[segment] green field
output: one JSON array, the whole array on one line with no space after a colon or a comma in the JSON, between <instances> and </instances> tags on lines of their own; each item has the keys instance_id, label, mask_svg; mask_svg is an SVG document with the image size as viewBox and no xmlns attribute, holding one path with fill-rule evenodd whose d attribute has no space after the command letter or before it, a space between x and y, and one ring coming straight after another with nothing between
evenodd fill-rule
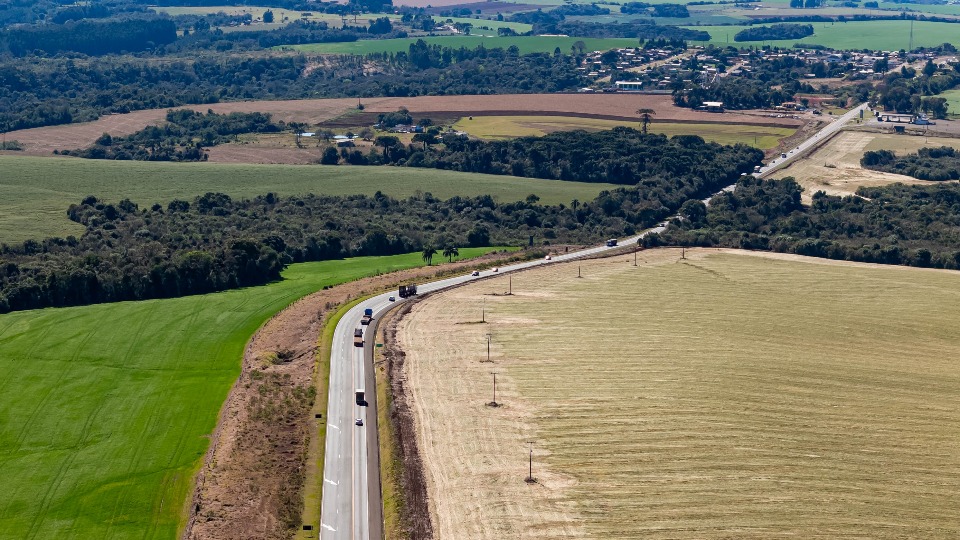
<instances>
[{"instance_id":1,"label":"green field","mask_svg":"<svg viewBox=\"0 0 960 540\"><path fill-rule=\"evenodd\" d=\"M639 123L635 121L627 122L623 121L560 116L473 116L472 119L461 119L453 127L484 139L504 139L522 136L538 136L557 131L583 130L592 131L608 130L618 126L625 126L639 128ZM655 123L648 125L648 130L652 133L661 133L669 136L695 134L707 140L725 144L743 143L763 149L771 148L777 145L780 139L792 135L796 129L771 126L722 124Z\"/></svg>"},{"instance_id":2,"label":"green field","mask_svg":"<svg viewBox=\"0 0 960 540\"><path fill-rule=\"evenodd\" d=\"M309 193L339 195L382 192L391 196L406 197L418 191L429 192L441 198L487 194L502 202L521 200L531 193L539 195L543 204L568 203L571 199L591 200L602 190L615 188L610 184L594 184L396 167L301 166L233 164L135 162L8 156L0 157L0 243L83 233L83 227L66 219L66 209L89 194L112 201L128 198L141 205L168 202L176 198L188 199L210 191L223 192L235 197L251 197L269 192L283 196Z\"/></svg>"},{"instance_id":3,"label":"green field","mask_svg":"<svg viewBox=\"0 0 960 540\"><path fill-rule=\"evenodd\" d=\"M947 99L948 109L948 117L955 118L960 115L960 90L949 90L938 95L938 97L942 97Z\"/></svg>"},{"instance_id":4,"label":"green field","mask_svg":"<svg viewBox=\"0 0 960 540\"><path fill-rule=\"evenodd\" d=\"M283 273L283 281L264 286L193 297L19 312L0 316L0 467L4 492L0 500L0 539L70 538L75 539L173 539L181 523L192 476L200 463L221 406L239 372L242 350L252 334L267 318L296 299L328 285L351 281L370 274L423 265L417 253L399 256L362 258L293 265ZM461 257L475 256L486 250L461 248Z\"/></svg>"},{"instance_id":5,"label":"green field","mask_svg":"<svg viewBox=\"0 0 960 540\"><path fill-rule=\"evenodd\" d=\"M563 53L568 53L575 42L582 41L586 44L586 51L605 50L620 47L636 47L638 43L637 39L619 38L602 39L588 38L541 36L494 37L470 36L441 36L436 37L371 40L363 40L346 43L324 43L289 46L282 46L282 48L291 49L314 53L343 54L363 55L372 53L407 52L411 44L422 38L426 43L455 48L463 47L474 48L482 45L487 48L507 48L515 44L522 54L545 52L552 53L558 46Z\"/></svg>"},{"instance_id":6,"label":"green field","mask_svg":"<svg viewBox=\"0 0 960 540\"><path fill-rule=\"evenodd\" d=\"M720 27L702 26L685 26L689 28L703 30L711 34L711 43L719 45L758 46L765 44L790 47L799 42L809 44L818 44L837 49L901 50L909 47L910 21L865 21L841 23L812 23L816 34L802 39L746 42L734 42L734 35L748 26L724 26ZM935 46L948 42L960 42L960 25L949 23L917 21L913 23L913 45L929 47Z\"/></svg>"}]
</instances>

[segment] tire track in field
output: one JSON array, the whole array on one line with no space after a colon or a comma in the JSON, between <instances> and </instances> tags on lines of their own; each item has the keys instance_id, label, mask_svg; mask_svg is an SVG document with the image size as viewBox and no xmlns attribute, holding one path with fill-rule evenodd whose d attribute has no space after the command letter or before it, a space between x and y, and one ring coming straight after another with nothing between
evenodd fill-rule
<instances>
[{"instance_id":1,"label":"tire track in field","mask_svg":"<svg viewBox=\"0 0 960 540\"><path fill-rule=\"evenodd\" d=\"M100 405L89 414L81 431L77 446L77 450L69 453L66 461L62 463L53 481L47 489L35 514L30 527L25 537L26 540L32 540L36 538L47 511L51 503L52 498L60 487L73 464L79 454L79 449L87 439L88 433L95 419L106 404L106 400L101 400Z\"/></svg>"}]
</instances>

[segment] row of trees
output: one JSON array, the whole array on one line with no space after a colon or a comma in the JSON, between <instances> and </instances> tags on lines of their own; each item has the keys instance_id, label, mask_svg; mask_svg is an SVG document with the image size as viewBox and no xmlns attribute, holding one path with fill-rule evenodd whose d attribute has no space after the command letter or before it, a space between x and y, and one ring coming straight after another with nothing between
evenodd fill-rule
<instances>
[{"instance_id":1,"label":"row of trees","mask_svg":"<svg viewBox=\"0 0 960 540\"><path fill-rule=\"evenodd\" d=\"M734 41L762 41L792 39L800 39L810 36L814 34L814 27L810 24L775 24L768 26L757 26L746 28L735 34Z\"/></svg>"},{"instance_id":2,"label":"row of trees","mask_svg":"<svg viewBox=\"0 0 960 540\"><path fill-rule=\"evenodd\" d=\"M82 150L64 151L60 154L96 159L155 161L200 161L208 159L202 148L233 141L237 135L247 133L277 133L287 128L284 124L273 123L269 114L259 113L231 113L223 115L209 111L205 114L190 110L182 109L168 111L165 123L159 126L153 125L127 136L115 137L105 133L90 147Z\"/></svg>"},{"instance_id":3,"label":"row of trees","mask_svg":"<svg viewBox=\"0 0 960 540\"><path fill-rule=\"evenodd\" d=\"M736 190L713 198L708 209L698 202L691 202L681 210L683 219L676 221L663 233L645 238L645 245L718 246L764 250L852 261L956 269L960 266L960 185L910 186L898 184L875 188L860 188L855 196L836 197L816 192L809 207L801 205L802 188L791 178L779 180L760 180L745 176L737 185Z\"/></svg>"},{"instance_id":4,"label":"row of trees","mask_svg":"<svg viewBox=\"0 0 960 540\"><path fill-rule=\"evenodd\" d=\"M939 181L960 179L960 158L955 149L951 147L943 146L939 147L921 148L917 153L909 154L898 157L890 150L867 151L860 161L861 165L870 169L901 174L924 180L932 180Z\"/></svg>"}]
</instances>

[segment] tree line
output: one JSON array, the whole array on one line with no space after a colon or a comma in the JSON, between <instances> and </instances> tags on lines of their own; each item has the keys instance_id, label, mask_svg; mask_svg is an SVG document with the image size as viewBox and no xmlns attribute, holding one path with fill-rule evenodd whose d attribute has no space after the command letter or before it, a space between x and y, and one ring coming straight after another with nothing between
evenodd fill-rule
<instances>
[{"instance_id":1,"label":"tree line","mask_svg":"<svg viewBox=\"0 0 960 540\"><path fill-rule=\"evenodd\" d=\"M176 40L176 25L169 18L133 16L108 20L90 19L71 21L59 25L54 24L23 26L15 26L0 31L0 52L6 51L15 56L20 57L33 53L53 54L63 51L69 51L92 55L99 55L113 53L142 51L171 43Z\"/></svg>"},{"instance_id":2,"label":"tree line","mask_svg":"<svg viewBox=\"0 0 960 540\"><path fill-rule=\"evenodd\" d=\"M183 109L170 111L166 115L166 122L159 126L151 125L128 136L114 137L106 132L86 149L59 152L63 155L71 155L92 159L155 161L205 161L208 157L202 148L234 141L237 135L247 133L276 133L286 129L286 124L272 122L270 115L259 112L219 114L209 111L205 114L190 110Z\"/></svg>"},{"instance_id":3,"label":"tree line","mask_svg":"<svg viewBox=\"0 0 960 540\"><path fill-rule=\"evenodd\" d=\"M775 24L768 26L755 26L743 29L735 34L734 41L763 41L793 39L800 39L810 36L814 34L814 27L810 24Z\"/></svg>"},{"instance_id":4,"label":"tree line","mask_svg":"<svg viewBox=\"0 0 960 540\"><path fill-rule=\"evenodd\" d=\"M960 179L960 157L954 148L945 146L937 147L920 148L918 152L898 157L891 150L866 151L860 161L862 166L869 169L900 174L924 180L944 181Z\"/></svg>"},{"instance_id":5,"label":"tree line","mask_svg":"<svg viewBox=\"0 0 960 540\"><path fill-rule=\"evenodd\" d=\"M302 55L244 56L219 55L173 58L161 63L152 60L111 56L85 59L27 57L23 59L0 60L0 132L26 128L95 120L104 114L235 100L270 99L300 99L310 97L350 97L562 92L585 86L585 77L576 70L577 60L569 55L531 54L522 56L516 49L460 48L435 48L415 42L406 53L387 55L326 57L322 68L307 70L315 59ZM364 70L374 63L378 70Z\"/></svg>"},{"instance_id":6,"label":"tree line","mask_svg":"<svg viewBox=\"0 0 960 540\"><path fill-rule=\"evenodd\" d=\"M922 186L897 184L873 188L859 188L856 195L840 197L816 192L809 207L801 205L802 188L791 178L779 180L759 180L750 176L738 181L735 191L712 198L708 208L698 201L686 204L680 211L682 219L674 220L665 232L644 238L645 246L675 245L755 249L850 261L954 269L960 268L960 184L943 184Z\"/></svg>"}]
</instances>

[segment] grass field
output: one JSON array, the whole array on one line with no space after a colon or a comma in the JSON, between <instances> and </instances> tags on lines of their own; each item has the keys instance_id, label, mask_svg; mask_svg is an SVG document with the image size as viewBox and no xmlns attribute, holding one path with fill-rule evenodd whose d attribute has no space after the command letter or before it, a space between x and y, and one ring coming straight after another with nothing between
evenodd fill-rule
<instances>
[{"instance_id":1,"label":"grass field","mask_svg":"<svg viewBox=\"0 0 960 540\"><path fill-rule=\"evenodd\" d=\"M639 268L631 255L555 266L512 276L513 296L490 296L507 290L506 277L482 281L424 300L400 326L408 368L437 538L603 538L607 539L760 538L957 538L960 534L960 397L958 311L960 273L862 265L810 259L695 250L682 262L678 250L641 251ZM525 484L529 443L537 485ZM490 408L492 373L497 371L497 409ZM491 336L493 364L483 363L487 335ZM479 305L485 305L487 324L479 324Z\"/></svg>"},{"instance_id":2,"label":"grass field","mask_svg":"<svg viewBox=\"0 0 960 540\"><path fill-rule=\"evenodd\" d=\"M613 120L559 116L473 116L472 120L462 119L454 125L455 129L462 130L480 138L491 139L503 139L521 136L541 136L547 133L580 129L590 131L608 130L618 126L625 126L639 128L639 123ZM755 126L712 124L654 123L647 127L651 133L660 133L670 136L682 134L696 134L708 140L724 144L742 143L765 149L775 147L780 139L792 135L796 129L767 126Z\"/></svg>"},{"instance_id":3,"label":"grass field","mask_svg":"<svg viewBox=\"0 0 960 540\"><path fill-rule=\"evenodd\" d=\"M546 204L593 199L601 190L614 188L609 184L594 184L392 167L358 167L183 163L124 162L71 159L0 156L0 243L82 233L84 228L66 219L66 208L89 194L108 200L128 198L142 205L168 202L176 198L190 198L210 191L223 192L235 197L249 197L274 191L282 196L310 193L340 195L381 192L396 197L410 196L417 191L430 192L441 198L490 194L500 201L516 201L534 192Z\"/></svg>"},{"instance_id":4,"label":"grass field","mask_svg":"<svg viewBox=\"0 0 960 540\"><path fill-rule=\"evenodd\" d=\"M960 90L954 89L956 90L949 90L938 95L938 97L942 97L947 99L948 111L948 116L952 118L960 117Z\"/></svg>"},{"instance_id":5,"label":"grass field","mask_svg":"<svg viewBox=\"0 0 960 540\"><path fill-rule=\"evenodd\" d=\"M474 36L451 36L374 40L363 40L346 43L322 43L281 47L314 53L347 54L363 55L373 53L392 53L409 51L409 45L422 38L426 43L455 48L463 47L474 48L482 45L487 48L507 48L515 44L522 54L545 52L552 53L558 46L563 53L569 53L572 45L578 41L584 41L587 51L604 50L620 47L631 47L638 46L638 40L625 38L611 38L607 39L543 36L492 37Z\"/></svg>"},{"instance_id":6,"label":"grass field","mask_svg":"<svg viewBox=\"0 0 960 540\"><path fill-rule=\"evenodd\" d=\"M284 280L265 286L185 298L12 313L0 316L0 469L3 473L4 494L0 501L0 539L66 538L167 539L176 537L193 474L199 465L224 398L238 374L243 347L255 330L271 315L299 297L324 287L376 273L423 265L419 253L399 256L363 258L293 265L283 273ZM463 249L462 257L476 256L484 250Z\"/></svg>"},{"instance_id":7,"label":"grass field","mask_svg":"<svg viewBox=\"0 0 960 540\"><path fill-rule=\"evenodd\" d=\"M796 43L817 44L837 49L898 50L909 47L910 21L860 21L843 23L813 23L815 34L802 39L746 42L734 42L734 35L747 26L702 27L688 26L687 27L706 31L711 34L711 43L719 45L731 44L741 47L768 45L791 47ZM914 47L932 47L948 42L955 42L960 34L960 26L950 23L914 21L913 42Z\"/></svg>"}]
</instances>

